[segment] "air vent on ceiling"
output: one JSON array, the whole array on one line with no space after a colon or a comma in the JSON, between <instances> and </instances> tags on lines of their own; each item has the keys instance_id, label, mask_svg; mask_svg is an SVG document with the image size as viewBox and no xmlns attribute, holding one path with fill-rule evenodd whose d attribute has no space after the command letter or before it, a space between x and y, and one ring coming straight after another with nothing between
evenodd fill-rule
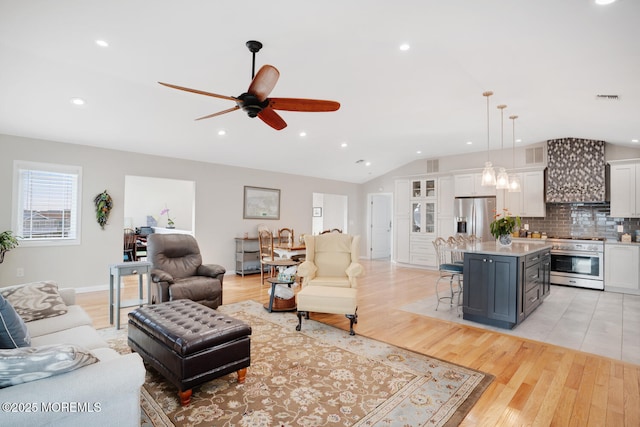
<instances>
[{"instance_id":1,"label":"air vent on ceiling","mask_svg":"<svg viewBox=\"0 0 640 427\"><path fill-rule=\"evenodd\" d=\"M541 164L544 160L543 155L544 154L542 145L541 147L527 148L526 151L526 157L525 161L527 165L537 164Z\"/></svg>"},{"instance_id":2,"label":"air vent on ceiling","mask_svg":"<svg viewBox=\"0 0 640 427\"><path fill-rule=\"evenodd\" d=\"M597 94L596 97L597 99L610 100L619 100L619 96L618 95L610 94Z\"/></svg>"},{"instance_id":3,"label":"air vent on ceiling","mask_svg":"<svg viewBox=\"0 0 640 427\"><path fill-rule=\"evenodd\" d=\"M439 159L431 159L427 160L427 173L435 173L439 172Z\"/></svg>"}]
</instances>

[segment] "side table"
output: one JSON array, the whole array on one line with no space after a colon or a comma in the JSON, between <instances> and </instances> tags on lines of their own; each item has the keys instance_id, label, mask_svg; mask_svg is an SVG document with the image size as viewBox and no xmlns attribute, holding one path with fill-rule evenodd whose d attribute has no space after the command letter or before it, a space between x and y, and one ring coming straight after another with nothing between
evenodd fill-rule
<instances>
[{"instance_id":1,"label":"side table","mask_svg":"<svg viewBox=\"0 0 640 427\"><path fill-rule=\"evenodd\" d=\"M116 330L120 328L120 309L125 307L140 306L151 303L150 298L151 281L150 279L151 263L144 261L139 261L135 262L129 262L110 265L109 269L110 273L109 294L109 318L110 324L114 324L114 313L115 317ZM121 302L121 276L138 275L138 299ZM144 299L143 284L143 276L146 275L147 285L147 300ZM115 299L114 296L114 287L115 289Z\"/></svg>"},{"instance_id":2,"label":"side table","mask_svg":"<svg viewBox=\"0 0 640 427\"><path fill-rule=\"evenodd\" d=\"M264 307L269 313L276 311L280 312L287 311L296 311L295 300L295 296L292 298L294 302L293 306L285 308L273 308L273 306L275 295L276 285L288 285L289 288L296 281L290 280L280 280L275 277L271 278L267 278L267 280L271 285L271 289L269 303L264 305Z\"/></svg>"}]
</instances>

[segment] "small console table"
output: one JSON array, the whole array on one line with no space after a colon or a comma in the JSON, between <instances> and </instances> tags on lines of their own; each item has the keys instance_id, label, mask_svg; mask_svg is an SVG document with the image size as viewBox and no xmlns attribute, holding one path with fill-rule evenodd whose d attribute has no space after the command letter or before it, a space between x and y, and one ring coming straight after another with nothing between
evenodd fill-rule
<instances>
[{"instance_id":1,"label":"small console table","mask_svg":"<svg viewBox=\"0 0 640 427\"><path fill-rule=\"evenodd\" d=\"M120 328L120 309L126 307L141 306L151 303L150 299L151 279L150 281L151 262L139 261L137 262L129 262L110 265L109 269L110 273L109 306L109 318L110 324L114 324L114 313L115 317L116 330ZM121 276L138 275L138 299L125 301L121 301ZM146 276L147 284L147 300L144 299L143 284L143 276ZM115 289L115 299L114 296L114 287Z\"/></svg>"}]
</instances>

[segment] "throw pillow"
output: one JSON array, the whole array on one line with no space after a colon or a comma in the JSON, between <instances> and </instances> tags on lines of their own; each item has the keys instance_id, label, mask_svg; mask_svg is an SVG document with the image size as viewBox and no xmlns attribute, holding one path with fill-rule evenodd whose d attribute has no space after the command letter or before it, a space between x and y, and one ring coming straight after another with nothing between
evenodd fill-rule
<instances>
[{"instance_id":1,"label":"throw pillow","mask_svg":"<svg viewBox=\"0 0 640 427\"><path fill-rule=\"evenodd\" d=\"M27 322L61 315L67 313L67 307L58 291L58 286L55 282L47 281L43 281L14 286L2 289L0 292L13 306L18 314Z\"/></svg>"},{"instance_id":2,"label":"throw pillow","mask_svg":"<svg viewBox=\"0 0 640 427\"><path fill-rule=\"evenodd\" d=\"M65 373L98 362L98 358L86 349L70 344L55 344L36 347L22 348L7 350L0 350L0 388L11 386Z\"/></svg>"},{"instance_id":3,"label":"throw pillow","mask_svg":"<svg viewBox=\"0 0 640 427\"><path fill-rule=\"evenodd\" d=\"M11 349L21 347L26 347L30 346L30 337L24 321L17 313L10 303L0 294L0 349Z\"/></svg>"}]
</instances>

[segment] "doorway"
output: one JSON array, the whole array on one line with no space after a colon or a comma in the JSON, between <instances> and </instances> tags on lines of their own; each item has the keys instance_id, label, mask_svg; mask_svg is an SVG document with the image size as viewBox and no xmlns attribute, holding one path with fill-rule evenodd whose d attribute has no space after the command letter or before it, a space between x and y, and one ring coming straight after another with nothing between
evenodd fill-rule
<instances>
[{"instance_id":1,"label":"doorway","mask_svg":"<svg viewBox=\"0 0 640 427\"><path fill-rule=\"evenodd\" d=\"M377 193L368 195L368 202L369 209L368 213L369 231L368 235L370 255L370 259L390 259L391 255L392 207L392 202L393 198L391 193Z\"/></svg>"},{"instance_id":2,"label":"doorway","mask_svg":"<svg viewBox=\"0 0 640 427\"><path fill-rule=\"evenodd\" d=\"M344 233L348 233L348 197L345 195L318 193L313 193L313 207L312 230L312 234L317 235L323 231L329 229L339 229Z\"/></svg>"}]
</instances>

